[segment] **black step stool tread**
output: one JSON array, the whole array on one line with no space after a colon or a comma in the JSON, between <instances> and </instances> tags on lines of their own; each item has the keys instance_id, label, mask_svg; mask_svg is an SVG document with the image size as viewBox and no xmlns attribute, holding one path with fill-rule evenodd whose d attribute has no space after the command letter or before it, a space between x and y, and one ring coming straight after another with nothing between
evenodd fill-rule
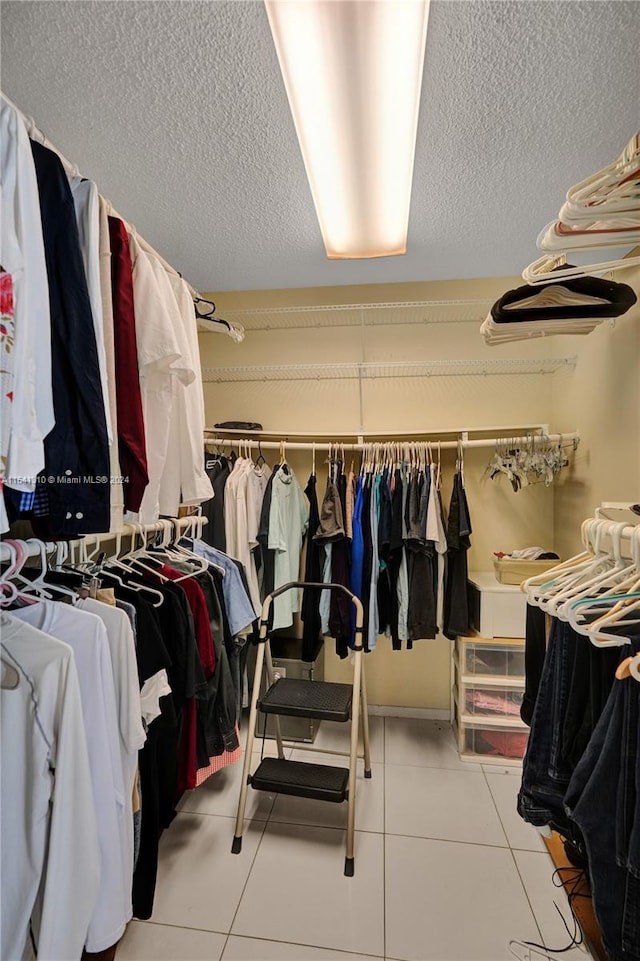
<instances>
[{"instance_id":1,"label":"black step stool tread","mask_svg":"<svg viewBox=\"0 0 640 961\"><path fill-rule=\"evenodd\" d=\"M260 710L264 713L344 722L350 719L353 689L351 685L347 684L281 677L272 685L259 702Z\"/></svg>"},{"instance_id":2,"label":"black step stool tread","mask_svg":"<svg viewBox=\"0 0 640 961\"><path fill-rule=\"evenodd\" d=\"M345 800L348 794L349 769L277 758L264 758L250 780L251 785L254 789L276 793L328 801L339 803Z\"/></svg>"}]
</instances>

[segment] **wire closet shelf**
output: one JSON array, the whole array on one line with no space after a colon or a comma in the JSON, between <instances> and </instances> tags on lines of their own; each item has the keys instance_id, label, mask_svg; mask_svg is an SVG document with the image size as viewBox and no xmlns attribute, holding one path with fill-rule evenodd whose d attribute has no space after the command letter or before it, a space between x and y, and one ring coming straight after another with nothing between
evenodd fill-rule
<instances>
[{"instance_id":1,"label":"wire closet shelf","mask_svg":"<svg viewBox=\"0 0 640 961\"><path fill-rule=\"evenodd\" d=\"M576 357L557 358L544 358L497 360L486 359L427 361L399 361L394 363L358 362L331 364L264 365L203 368L203 382L208 383L249 382L258 381L330 380L452 376L471 376L551 374L560 369L575 367Z\"/></svg>"}]
</instances>

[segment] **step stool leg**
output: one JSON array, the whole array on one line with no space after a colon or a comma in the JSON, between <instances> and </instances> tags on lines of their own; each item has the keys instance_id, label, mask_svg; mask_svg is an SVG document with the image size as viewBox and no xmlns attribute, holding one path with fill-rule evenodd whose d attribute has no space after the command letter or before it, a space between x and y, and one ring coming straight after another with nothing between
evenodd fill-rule
<instances>
[{"instance_id":1,"label":"step stool leg","mask_svg":"<svg viewBox=\"0 0 640 961\"><path fill-rule=\"evenodd\" d=\"M276 679L273 664L269 639L265 644L265 652L268 686L274 684ZM278 754L278 759L284 759L284 749L279 715L271 715L274 720L276 738ZM268 721L268 715L265 715L265 726Z\"/></svg>"},{"instance_id":2,"label":"step stool leg","mask_svg":"<svg viewBox=\"0 0 640 961\"><path fill-rule=\"evenodd\" d=\"M360 699L362 668L362 651L355 651L354 658L353 694L352 702L350 756L349 774L348 815L346 853L344 874L350 877L354 875L355 809L356 801L356 775L357 771Z\"/></svg>"},{"instance_id":3,"label":"step stool leg","mask_svg":"<svg viewBox=\"0 0 640 961\"><path fill-rule=\"evenodd\" d=\"M364 750L364 774L365 778L371 778L372 774L371 769L369 727L368 704L366 689L365 666L363 662L361 669L361 699L362 721L363 746Z\"/></svg>"},{"instance_id":4,"label":"step stool leg","mask_svg":"<svg viewBox=\"0 0 640 961\"><path fill-rule=\"evenodd\" d=\"M242 847L242 841L244 818L248 788L248 780L250 771L257 716L257 709L264 656L265 643L259 643L257 647L253 686L251 692L251 696L249 719L247 729L242 781L238 805L234 837L232 845L232 853L239 854Z\"/></svg>"}]
</instances>

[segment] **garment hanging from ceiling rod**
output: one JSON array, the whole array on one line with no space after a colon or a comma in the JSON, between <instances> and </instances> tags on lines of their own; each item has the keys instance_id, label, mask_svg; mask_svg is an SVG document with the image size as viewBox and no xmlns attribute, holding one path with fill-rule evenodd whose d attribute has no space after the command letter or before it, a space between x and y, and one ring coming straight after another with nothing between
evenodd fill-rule
<instances>
[{"instance_id":1,"label":"garment hanging from ceiling rod","mask_svg":"<svg viewBox=\"0 0 640 961\"><path fill-rule=\"evenodd\" d=\"M198 504L212 495L200 456L204 409L200 361L192 296L185 282L146 250L137 233L112 213L93 183L66 174L63 159L42 143L29 139L23 116L2 97L2 295L3 336L0 342L3 409L0 460L0 531L17 519L30 519L36 533L45 539L121 529L124 514L148 523L162 514L175 517L181 504Z\"/></svg>"},{"instance_id":2,"label":"garment hanging from ceiling rod","mask_svg":"<svg viewBox=\"0 0 640 961\"><path fill-rule=\"evenodd\" d=\"M526 722L531 725L518 802L520 817L539 828L554 828L567 840L573 862L587 865L595 909L608 958L633 959L640 957L640 931L636 923L640 901L640 847L636 844L640 827L640 792L636 789L640 727L640 527L595 516L582 524L584 552L523 583L530 610L552 616L547 645L544 628L527 627Z\"/></svg>"}]
</instances>

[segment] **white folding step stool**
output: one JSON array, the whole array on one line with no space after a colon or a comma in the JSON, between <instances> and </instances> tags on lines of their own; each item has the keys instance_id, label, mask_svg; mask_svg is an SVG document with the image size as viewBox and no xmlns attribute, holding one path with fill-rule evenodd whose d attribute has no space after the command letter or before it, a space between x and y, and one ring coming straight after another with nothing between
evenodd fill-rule
<instances>
[{"instance_id":1,"label":"white folding step stool","mask_svg":"<svg viewBox=\"0 0 640 961\"><path fill-rule=\"evenodd\" d=\"M292 582L282 586L266 597L262 609L245 750L243 772L232 853L240 853L248 788L339 803L346 800L348 804L347 838L344 874L348 877L354 875L354 857L356 770L358 756L359 716L362 711L364 778L371 778L369 731L365 677L363 665L363 609L361 601L345 587L337 584ZM353 683L346 684L275 676L269 638L269 613L274 599L287 591L309 587L342 592L348 596L356 610L355 641L353 649ZM285 759L279 720L280 715L312 718L341 722L351 721L350 752L322 751L337 756L349 757L349 767L322 765ZM274 716L278 758L263 758L253 775L250 770L258 710ZM263 664L266 660L268 687L261 699L259 693ZM296 745L296 749L313 751L318 749Z\"/></svg>"}]
</instances>

